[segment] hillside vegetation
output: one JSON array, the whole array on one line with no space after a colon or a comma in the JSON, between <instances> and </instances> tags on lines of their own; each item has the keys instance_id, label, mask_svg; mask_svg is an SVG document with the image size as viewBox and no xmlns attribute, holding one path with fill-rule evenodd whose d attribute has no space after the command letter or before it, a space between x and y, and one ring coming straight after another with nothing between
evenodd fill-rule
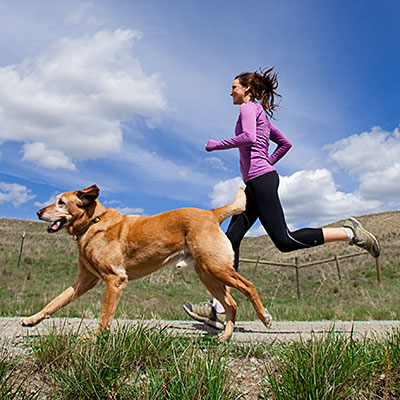
<instances>
[{"instance_id":1,"label":"hillside vegetation","mask_svg":"<svg viewBox=\"0 0 400 400\"><path fill-rule=\"evenodd\" d=\"M259 265L255 272L253 264L241 263L240 272L254 283L264 303L276 320L308 320L331 319L336 320L387 319L400 319L400 211L395 211L358 217L362 223L379 238L382 248L381 262L383 283L378 285L376 279L375 261L369 254L340 262L342 279L338 279L335 263L329 263L302 269L300 276L302 299L297 300L295 274L294 269ZM73 282L77 268L77 255L76 242L64 231L54 234L47 234L46 225L40 222L0 219L0 315L5 316L29 315L38 311L49 301ZM208 300L209 295L192 269L167 268L148 277L128 284L117 310L117 317L136 318L188 319L181 306L186 299L195 302ZM283 254L276 249L266 235L255 238L244 238L240 257L293 263L296 256L302 263L355 252L357 248L339 243ZM104 287L100 282L92 291L57 313L57 316L99 317L102 306ZM256 316L251 304L239 292L232 292L238 303L238 320L254 320ZM17 267L22 235L26 231L20 267ZM341 221L331 225L340 226Z\"/></svg>"}]
</instances>

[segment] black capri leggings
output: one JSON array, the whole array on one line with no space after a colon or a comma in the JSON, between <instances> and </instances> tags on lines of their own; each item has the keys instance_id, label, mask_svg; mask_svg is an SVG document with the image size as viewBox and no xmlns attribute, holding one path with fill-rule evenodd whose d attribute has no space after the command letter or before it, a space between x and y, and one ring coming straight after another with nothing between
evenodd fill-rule
<instances>
[{"instance_id":1,"label":"black capri leggings","mask_svg":"<svg viewBox=\"0 0 400 400\"><path fill-rule=\"evenodd\" d=\"M232 217L226 233L232 244L235 255L235 260L234 267L238 271L240 244L246 233L258 218L273 242L278 249L283 252L288 252L296 250L320 245L324 243L322 229L318 228L306 228L290 232L287 227L282 207L278 195L279 177L275 170L247 182L245 191L247 199L246 210L241 214Z\"/></svg>"}]
</instances>

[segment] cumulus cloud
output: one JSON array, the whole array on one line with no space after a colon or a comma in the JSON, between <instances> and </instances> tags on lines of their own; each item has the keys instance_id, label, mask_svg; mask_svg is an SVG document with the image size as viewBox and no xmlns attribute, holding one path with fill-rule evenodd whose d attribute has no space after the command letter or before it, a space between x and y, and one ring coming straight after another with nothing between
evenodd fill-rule
<instances>
[{"instance_id":1,"label":"cumulus cloud","mask_svg":"<svg viewBox=\"0 0 400 400\"><path fill-rule=\"evenodd\" d=\"M376 125L368 132L363 132L359 134L355 134L323 147L329 151L328 157L339 166L350 171L350 172L359 176L369 170L384 169L391 166L395 163L399 161L400 147L400 133L398 127L392 132L385 131Z\"/></svg>"},{"instance_id":2,"label":"cumulus cloud","mask_svg":"<svg viewBox=\"0 0 400 400\"><path fill-rule=\"evenodd\" d=\"M41 166L52 169L62 168L66 168L72 170L76 169L71 159L62 152L57 150L52 150L48 149L44 143L38 142L33 143L28 143L23 146L23 153L24 151L23 161L27 161L34 162Z\"/></svg>"},{"instance_id":3,"label":"cumulus cloud","mask_svg":"<svg viewBox=\"0 0 400 400\"><path fill-rule=\"evenodd\" d=\"M108 152L120 151L122 144L121 122L133 120L137 115L146 118L150 121L156 121L167 106L161 79L157 74L146 75L139 61L132 56L132 47L135 41L141 38L141 34L132 30L119 29L114 31L100 31L95 34L77 38L64 38L45 53L35 58L27 59L20 64L0 68L0 88L2 95L0 106L0 142L13 140L27 143L23 148L24 160L34 162L45 167L75 169L73 159L80 160L105 156Z\"/></svg>"},{"instance_id":4,"label":"cumulus cloud","mask_svg":"<svg viewBox=\"0 0 400 400\"><path fill-rule=\"evenodd\" d=\"M16 183L8 183L0 182L0 204L8 202L14 205L14 207L19 207L23 204L35 198L35 195L28 189L24 186Z\"/></svg>"},{"instance_id":5,"label":"cumulus cloud","mask_svg":"<svg viewBox=\"0 0 400 400\"><path fill-rule=\"evenodd\" d=\"M347 193L340 191L335 183L332 173L326 169L316 169L318 170L300 171L286 177L281 177L279 192L284 207L288 222L295 224L299 221L309 221L313 225L319 225L341 219L351 215L358 215L366 213L375 212L382 204L378 201L364 199L360 192Z\"/></svg>"},{"instance_id":6,"label":"cumulus cloud","mask_svg":"<svg viewBox=\"0 0 400 400\"><path fill-rule=\"evenodd\" d=\"M221 181L214 185L212 192L210 196L211 200L211 205L214 207L219 207L227 204L233 201L235 197L238 187L244 187L243 181L239 176L234 178L223 181Z\"/></svg>"},{"instance_id":7,"label":"cumulus cloud","mask_svg":"<svg viewBox=\"0 0 400 400\"><path fill-rule=\"evenodd\" d=\"M359 190L366 198L384 199L391 201L396 198L397 202L397 207L400 207L400 161L381 171L375 171L367 173L360 179L361 183L360 184Z\"/></svg>"},{"instance_id":8,"label":"cumulus cloud","mask_svg":"<svg viewBox=\"0 0 400 400\"><path fill-rule=\"evenodd\" d=\"M339 168L347 170L350 174L360 182L359 193L366 198L378 200L391 200L400 198L400 133L398 127L391 132L383 130L379 127L373 127L369 132L365 132L345 138L333 144L325 146L328 151L329 160ZM397 202L398 206L400 206L400 201Z\"/></svg>"}]
</instances>

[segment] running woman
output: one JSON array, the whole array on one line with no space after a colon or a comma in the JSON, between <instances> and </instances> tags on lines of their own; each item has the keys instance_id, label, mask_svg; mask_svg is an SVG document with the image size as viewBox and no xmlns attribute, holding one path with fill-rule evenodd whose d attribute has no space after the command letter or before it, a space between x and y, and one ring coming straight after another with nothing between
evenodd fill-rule
<instances>
[{"instance_id":1,"label":"running woman","mask_svg":"<svg viewBox=\"0 0 400 400\"><path fill-rule=\"evenodd\" d=\"M231 94L234 104L240 106L240 112L235 129L235 137L221 141L209 140L204 148L209 152L234 148L239 148L240 158L240 168L243 179L246 186L245 191L247 198L246 210L242 214L232 217L226 234L232 244L234 252L234 268L238 271L239 263L239 250L241 241L247 232L258 219L277 248L283 252L290 252L295 250L313 247L329 242L344 241L368 250L374 258L380 255L380 247L376 238L369 232L353 217L349 218L341 228L305 228L291 232L288 228L278 194L279 178L274 166L291 148L291 143L269 120L278 106L275 102L276 97L281 97L276 91L278 84L277 75L272 68L252 73L242 73L234 78ZM184 309L191 317L218 329L223 329L224 325L218 317L218 313L225 313L222 305L215 299L211 302L196 304L185 302ZM275 143L276 147L273 153L269 156L269 147L270 141Z\"/></svg>"}]
</instances>

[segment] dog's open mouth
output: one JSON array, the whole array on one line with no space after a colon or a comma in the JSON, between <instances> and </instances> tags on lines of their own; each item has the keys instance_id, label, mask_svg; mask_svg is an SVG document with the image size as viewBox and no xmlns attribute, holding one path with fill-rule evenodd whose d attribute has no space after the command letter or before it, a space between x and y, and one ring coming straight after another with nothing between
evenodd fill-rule
<instances>
[{"instance_id":1,"label":"dog's open mouth","mask_svg":"<svg viewBox=\"0 0 400 400\"><path fill-rule=\"evenodd\" d=\"M49 233L53 233L58 231L63 227L66 222L66 218L64 217L56 221L49 226L47 230Z\"/></svg>"}]
</instances>

